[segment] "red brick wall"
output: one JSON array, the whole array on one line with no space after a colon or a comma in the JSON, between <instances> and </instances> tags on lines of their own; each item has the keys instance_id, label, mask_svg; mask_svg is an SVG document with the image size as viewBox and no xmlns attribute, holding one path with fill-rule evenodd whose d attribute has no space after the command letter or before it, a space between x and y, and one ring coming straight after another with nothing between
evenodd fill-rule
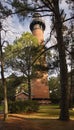
<instances>
[{"instance_id":1,"label":"red brick wall","mask_svg":"<svg viewBox=\"0 0 74 130\"><path fill-rule=\"evenodd\" d=\"M22 94L18 94L16 97L16 100L23 100L21 101L26 100L28 99L28 96L23 93L20 93Z\"/></svg>"},{"instance_id":2,"label":"red brick wall","mask_svg":"<svg viewBox=\"0 0 74 130\"><path fill-rule=\"evenodd\" d=\"M44 36L43 29L42 31L39 27L38 29L33 30L33 32L32 32L34 36L36 36L40 45L41 42L41 44L45 43L43 42L44 40Z\"/></svg>"},{"instance_id":3,"label":"red brick wall","mask_svg":"<svg viewBox=\"0 0 74 130\"><path fill-rule=\"evenodd\" d=\"M33 98L49 98L49 88L47 82L47 75L45 75L41 78L35 79L32 81L32 87L31 91L32 91Z\"/></svg>"},{"instance_id":4,"label":"red brick wall","mask_svg":"<svg viewBox=\"0 0 74 130\"><path fill-rule=\"evenodd\" d=\"M37 78L33 80L32 79L32 84L31 87L32 85L31 91L34 99L35 98L49 98L49 88L47 82L48 81L47 78L47 73L45 73L47 72L43 73L40 71L39 73L43 74L42 75L42 77L41 78ZM40 44L44 44L44 33L42 29L38 26L38 25L37 23L34 27L34 30L32 32L33 35L37 37L39 44L42 43ZM42 64L43 62L44 66L46 66L46 62L44 58L43 60L42 58ZM45 56L43 57L45 58Z\"/></svg>"}]
</instances>

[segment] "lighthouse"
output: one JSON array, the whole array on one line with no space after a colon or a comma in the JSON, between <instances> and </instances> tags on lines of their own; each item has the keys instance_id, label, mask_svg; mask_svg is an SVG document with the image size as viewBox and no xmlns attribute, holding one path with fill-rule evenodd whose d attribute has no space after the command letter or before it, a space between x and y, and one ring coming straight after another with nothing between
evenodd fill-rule
<instances>
[{"instance_id":1,"label":"lighthouse","mask_svg":"<svg viewBox=\"0 0 74 130\"><path fill-rule=\"evenodd\" d=\"M38 69L36 71L37 76L32 80L32 85L31 89L32 95L32 99L37 100L41 103L49 103L49 92L48 81L47 77L48 79L47 65L46 66L45 54L43 54L38 60L36 63L36 65ZM45 27L46 29L45 23L40 14L38 13L34 13L32 19L32 20L30 24L30 29L32 33L38 40L38 44L43 47L44 47L44 35Z\"/></svg>"},{"instance_id":2,"label":"lighthouse","mask_svg":"<svg viewBox=\"0 0 74 130\"><path fill-rule=\"evenodd\" d=\"M40 14L39 13L35 13L32 18L32 22L30 24L30 29L33 35L37 37L39 45L40 44L44 44L44 33L45 27L45 23L42 19Z\"/></svg>"}]
</instances>

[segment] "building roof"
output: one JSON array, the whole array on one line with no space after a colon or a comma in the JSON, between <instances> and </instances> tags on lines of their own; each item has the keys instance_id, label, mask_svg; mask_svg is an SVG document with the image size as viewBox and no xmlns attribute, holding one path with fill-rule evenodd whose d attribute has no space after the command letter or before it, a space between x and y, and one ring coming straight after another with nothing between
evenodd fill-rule
<instances>
[{"instance_id":1,"label":"building roof","mask_svg":"<svg viewBox=\"0 0 74 130\"><path fill-rule=\"evenodd\" d=\"M15 95L15 97L19 95L24 94L27 96L30 95L26 92L22 91L18 93Z\"/></svg>"},{"instance_id":2,"label":"building roof","mask_svg":"<svg viewBox=\"0 0 74 130\"><path fill-rule=\"evenodd\" d=\"M43 20L39 19L34 19L30 24L30 29L32 32L34 25L38 24L42 26L43 30L45 30L45 24Z\"/></svg>"}]
</instances>

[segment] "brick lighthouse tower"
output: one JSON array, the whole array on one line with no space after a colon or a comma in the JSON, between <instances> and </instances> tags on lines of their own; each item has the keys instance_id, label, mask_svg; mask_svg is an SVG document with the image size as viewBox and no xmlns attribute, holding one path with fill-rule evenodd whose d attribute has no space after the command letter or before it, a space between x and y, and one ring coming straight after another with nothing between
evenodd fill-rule
<instances>
[{"instance_id":1,"label":"brick lighthouse tower","mask_svg":"<svg viewBox=\"0 0 74 130\"><path fill-rule=\"evenodd\" d=\"M37 37L39 44L43 44L44 42L44 36L45 24L43 20L41 19L41 15L39 13L35 13L33 16L33 19L30 25L30 30L31 30L33 35Z\"/></svg>"},{"instance_id":2,"label":"brick lighthouse tower","mask_svg":"<svg viewBox=\"0 0 74 130\"><path fill-rule=\"evenodd\" d=\"M45 54L44 54L38 59L38 63L37 61L36 64L38 67L38 69L36 71L37 75L32 81L32 89L31 87L32 97L33 95L32 99L37 100L39 100L39 102L44 103L49 103L49 90L47 77L48 77L47 71L47 67L45 58ZM38 42L40 46L44 46L44 36L45 24L41 17L42 16L38 13L35 13L33 16L32 22L30 24L30 29L33 35L37 37L36 38L38 39Z\"/></svg>"}]
</instances>

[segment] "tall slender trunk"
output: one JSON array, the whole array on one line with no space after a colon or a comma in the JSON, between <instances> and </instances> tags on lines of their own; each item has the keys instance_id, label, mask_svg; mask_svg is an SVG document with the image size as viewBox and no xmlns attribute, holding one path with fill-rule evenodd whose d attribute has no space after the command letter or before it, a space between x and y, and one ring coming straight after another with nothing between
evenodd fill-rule
<instances>
[{"instance_id":1,"label":"tall slender trunk","mask_svg":"<svg viewBox=\"0 0 74 130\"><path fill-rule=\"evenodd\" d=\"M68 74L67 69L66 58L65 49L65 45L63 39L62 26L63 28L61 17L59 8L59 4L58 0L56 0L58 1L54 3L55 13L55 27L57 38L58 49L59 53L60 65L60 76L61 90L61 105L60 118L59 116L60 120L69 120L69 93L68 95L69 91L68 82L68 77L67 72Z\"/></svg>"},{"instance_id":2,"label":"tall slender trunk","mask_svg":"<svg viewBox=\"0 0 74 130\"><path fill-rule=\"evenodd\" d=\"M0 25L0 52L1 66L1 72L2 82L2 86L4 89L4 119L5 121L8 117L8 109L7 96L7 92L6 81L4 75L4 69L3 65L4 67L3 62L3 55L1 41L1 31L2 27L1 26L1 22Z\"/></svg>"},{"instance_id":3,"label":"tall slender trunk","mask_svg":"<svg viewBox=\"0 0 74 130\"><path fill-rule=\"evenodd\" d=\"M28 99L31 100L31 85L30 76L28 74L28 91L29 95Z\"/></svg>"},{"instance_id":4,"label":"tall slender trunk","mask_svg":"<svg viewBox=\"0 0 74 130\"><path fill-rule=\"evenodd\" d=\"M31 83L30 70L30 57L29 55L28 64L28 78L27 76L28 80L28 95L29 93L28 99L31 100ZM30 49L30 48L29 47L29 49Z\"/></svg>"}]
</instances>

